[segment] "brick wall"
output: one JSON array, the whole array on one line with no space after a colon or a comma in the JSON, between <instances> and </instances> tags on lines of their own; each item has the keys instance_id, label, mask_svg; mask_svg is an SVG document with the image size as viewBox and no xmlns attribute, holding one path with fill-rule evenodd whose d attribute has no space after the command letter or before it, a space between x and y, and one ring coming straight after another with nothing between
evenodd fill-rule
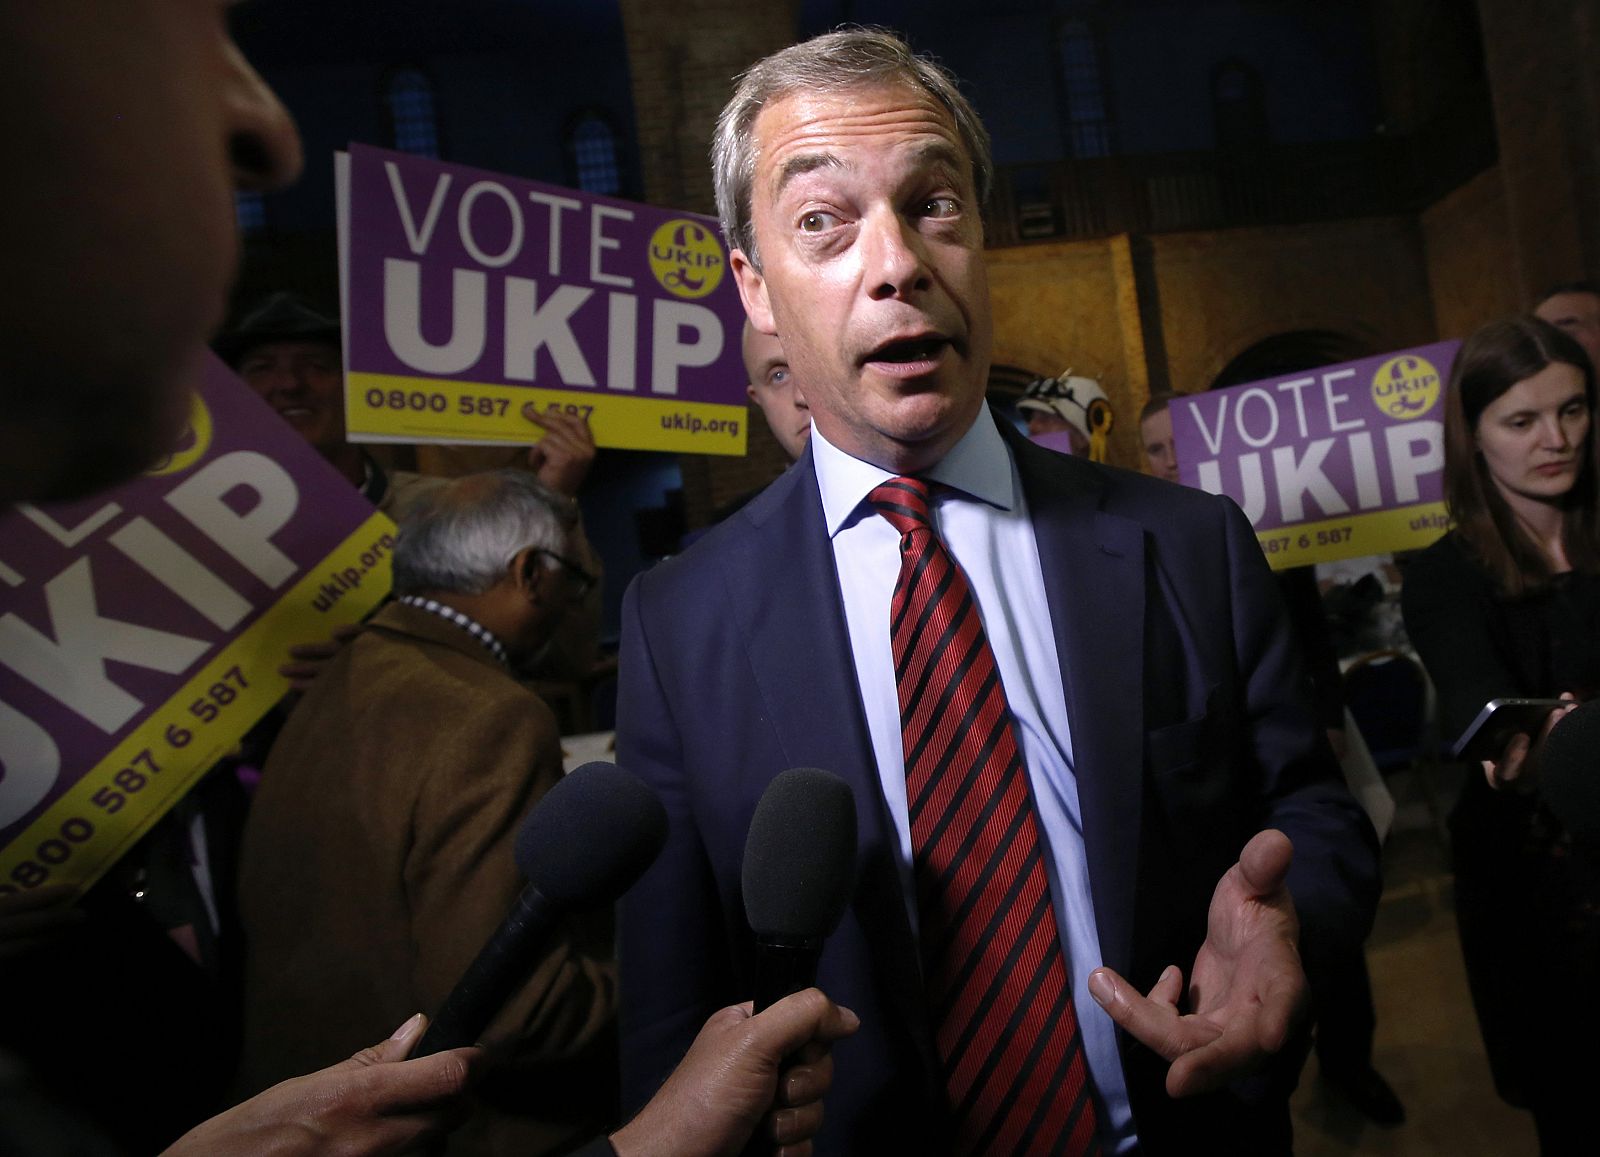
<instances>
[{"instance_id":1,"label":"brick wall","mask_svg":"<svg viewBox=\"0 0 1600 1157\"><path fill-rule=\"evenodd\" d=\"M1485 56L1492 91L1504 194L1514 258L1510 274L1524 308L1550 283L1600 271L1600 81L1596 65L1600 27L1600 0L1552 0L1534 5L1518 0L1478 0Z\"/></svg>"},{"instance_id":2,"label":"brick wall","mask_svg":"<svg viewBox=\"0 0 1600 1157\"><path fill-rule=\"evenodd\" d=\"M1520 312L1527 307L1519 281L1501 170L1497 165L1427 209L1421 216L1425 251L1436 325L1440 337L1463 337L1486 322Z\"/></svg>"}]
</instances>

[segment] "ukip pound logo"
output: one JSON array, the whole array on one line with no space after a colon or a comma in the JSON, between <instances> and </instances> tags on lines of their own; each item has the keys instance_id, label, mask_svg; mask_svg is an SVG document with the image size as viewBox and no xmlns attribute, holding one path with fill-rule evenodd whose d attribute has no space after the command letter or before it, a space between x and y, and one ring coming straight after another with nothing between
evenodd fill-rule
<instances>
[{"instance_id":1,"label":"ukip pound logo","mask_svg":"<svg viewBox=\"0 0 1600 1157\"><path fill-rule=\"evenodd\" d=\"M705 297L716 289L723 278L727 262L721 243L713 230L698 222L681 218L668 221L655 230L650 242L649 263L655 278L667 291L677 297L691 299Z\"/></svg>"},{"instance_id":2,"label":"ukip pound logo","mask_svg":"<svg viewBox=\"0 0 1600 1157\"><path fill-rule=\"evenodd\" d=\"M1373 402L1384 415L1397 420L1413 420L1429 412L1439 399L1441 388L1440 374L1433 364L1426 359L1413 354L1400 354L1385 361L1374 374L1371 390Z\"/></svg>"}]
</instances>

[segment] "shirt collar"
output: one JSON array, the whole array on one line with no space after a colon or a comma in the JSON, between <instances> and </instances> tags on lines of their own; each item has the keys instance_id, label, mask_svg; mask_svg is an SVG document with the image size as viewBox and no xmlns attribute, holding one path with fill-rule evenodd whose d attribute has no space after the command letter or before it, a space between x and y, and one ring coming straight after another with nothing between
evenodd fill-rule
<instances>
[{"instance_id":1,"label":"shirt collar","mask_svg":"<svg viewBox=\"0 0 1600 1157\"><path fill-rule=\"evenodd\" d=\"M434 600L415 595L407 595L399 598L399 602L436 615L460 627L471 635L480 643L504 666L509 666L509 658L504 646L492 632L464 613Z\"/></svg>"},{"instance_id":2,"label":"shirt collar","mask_svg":"<svg viewBox=\"0 0 1600 1157\"><path fill-rule=\"evenodd\" d=\"M971 427L939 463L919 475L1006 511L1017 505L1009 452L988 406L983 405ZM814 424L811 437L812 455L830 538L847 526L872 490L895 475L832 446Z\"/></svg>"}]
</instances>

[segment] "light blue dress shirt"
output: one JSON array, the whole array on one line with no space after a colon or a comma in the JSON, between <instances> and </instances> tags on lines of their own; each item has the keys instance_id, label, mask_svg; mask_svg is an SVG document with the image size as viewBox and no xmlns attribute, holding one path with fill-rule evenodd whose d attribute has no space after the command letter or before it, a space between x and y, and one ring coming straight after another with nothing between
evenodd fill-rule
<instances>
[{"instance_id":1,"label":"light blue dress shirt","mask_svg":"<svg viewBox=\"0 0 1600 1157\"><path fill-rule=\"evenodd\" d=\"M967 577L995 658L1028 773L1042 838L1056 916L1108 1152L1127 1152L1137 1145L1112 1022L1089 995L1086 977L1102 963L1088 876L1065 695L1035 537L1012 456L985 405L971 428L939 464L921 476L944 485L935 492L931 514L935 529ZM899 533L866 501L871 490L894 475L834 448L813 425L812 453L841 588L857 679L884 795L897 829L902 883L913 928L917 927L899 708L889 627L891 601L900 566Z\"/></svg>"}]
</instances>

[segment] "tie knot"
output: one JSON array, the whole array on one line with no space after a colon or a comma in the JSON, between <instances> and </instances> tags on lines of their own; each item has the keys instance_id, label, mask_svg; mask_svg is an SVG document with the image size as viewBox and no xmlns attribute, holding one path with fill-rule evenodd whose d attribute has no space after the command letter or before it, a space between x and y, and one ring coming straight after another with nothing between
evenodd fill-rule
<instances>
[{"instance_id":1,"label":"tie knot","mask_svg":"<svg viewBox=\"0 0 1600 1157\"><path fill-rule=\"evenodd\" d=\"M881 484L870 493L869 499L880 513L904 536L919 528L932 529L929 508L931 488L927 481L913 477L898 477Z\"/></svg>"}]
</instances>

